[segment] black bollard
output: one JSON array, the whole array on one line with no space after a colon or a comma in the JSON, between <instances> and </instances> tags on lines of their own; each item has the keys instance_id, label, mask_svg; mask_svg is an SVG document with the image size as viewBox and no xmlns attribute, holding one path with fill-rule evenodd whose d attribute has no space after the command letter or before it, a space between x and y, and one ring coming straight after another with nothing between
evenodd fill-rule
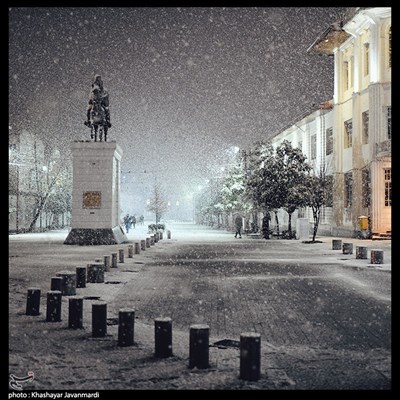
<instances>
[{"instance_id":1,"label":"black bollard","mask_svg":"<svg viewBox=\"0 0 400 400\"><path fill-rule=\"evenodd\" d=\"M117 258L118 254L117 252L113 252L112 254L111 252L111 268L117 268Z\"/></svg>"},{"instance_id":2,"label":"black bollard","mask_svg":"<svg viewBox=\"0 0 400 400\"><path fill-rule=\"evenodd\" d=\"M367 247L365 246L356 246L356 259L367 259Z\"/></svg>"},{"instance_id":3,"label":"black bollard","mask_svg":"<svg viewBox=\"0 0 400 400\"><path fill-rule=\"evenodd\" d=\"M128 258L133 258L133 245L128 245Z\"/></svg>"},{"instance_id":4,"label":"black bollard","mask_svg":"<svg viewBox=\"0 0 400 400\"><path fill-rule=\"evenodd\" d=\"M87 265L87 282L90 283L104 283L104 264L102 263L92 263Z\"/></svg>"},{"instance_id":5,"label":"black bollard","mask_svg":"<svg viewBox=\"0 0 400 400\"><path fill-rule=\"evenodd\" d=\"M49 322L57 322L61 321L61 310L62 292L60 291L48 291L47 294L47 300L46 321Z\"/></svg>"},{"instance_id":6,"label":"black bollard","mask_svg":"<svg viewBox=\"0 0 400 400\"><path fill-rule=\"evenodd\" d=\"M190 337L189 360L189 368L197 367L199 369L204 369L209 368L209 326L201 324L190 325Z\"/></svg>"},{"instance_id":7,"label":"black bollard","mask_svg":"<svg viewBox=\"0 0 400 400\"><path fill-rule=\"evenodd\" d=\"M353 243L343 243L343 254L353 254Z\"/></svg>"},{"instance_id":8,"label":"black bollard","mask_svg":"<svg viewBox=\"0 0 400 400\"><path fill-rule=\"evenodd\" d=\"M60 276L56 276L58 277L52 277L51 280L51 285L50 290L53 290L62 291L63 286L64 278Z\"/></svg>"},{"instance_id":9,"label":"black bollard","mask_svg":"<svg viewBox=\"0 0 400 400\"><path fill-rule=\"evenodd\" d=\"M26 314L32 316L36 316L40 314L40 303L41 289L32 287L28 288L27 293Z\"/></svg>"},{"instance_id":10,"label":"black bollard","mask_svg":"<svg viewBox=\"0 0 400 400\"><path fill-rule=\"evenodd\" d=\"M155 243L154 235L151 235L150 238L150 244L152 247Z\"/></svg>"},{"instance_id":11,"label":"black bollard","mask_svg":"<svg viewBox=\"0 0 400 400\"><path fill-rule=\"evenodd\" d=\"M79 296L69 297L69 310L68 327L72 329L79 329L83 328L83 297Z\"/></svg>"},{"instance_id":12,"label":"black bollard","mask_svg":"<svg viewBox=\"0 0 400 400\"><path fill-rule=\"evenodd\" d=\"M150 248L151 244L151 240L150 237L147 237L146 240L146 248Z\"/></svg>"},{"instance_id":13,"label":"black bollard","mask_svg":"<svg viewBox=\"0 0 400 400\"><path fill-rule=\"evenodd\" d=\"M107 303L103 302L97 302L92 304L92 337L102 337L106 336L107 330Z\"/></svg>"},{"instance_id":14,"label":"black bollard","mask_svg":"<svg viewBox=\"0 0 400 400\"><path fill-rule=\"evenodd\" d=\"M383 264L384 256L384 251L381 249L371 249L370 256L371 260L371 264Z\"/></svg>"},{"instance_id":15,"label":"black bollard","mask_svg":"<svg viewBox=\"0 0 400 400\"><path fill-rule=\"evenodd\" d=\"M104 263L105 269L106 272L110 270L111 262L111 256L109 255L104 255L103 259Z\"/></svg>"},{"instance_id":16,"label":"black bollard","mask_svg":"<svg viewBox=\"0 0 400 400\"><path fill-rule=\"evenodd\" d=\"M162 240L163 238L163 233L161 230L159 233L159 240Z\"/></svg>"},{"instance_id":17,"label":"black bollard","mask_svg":"<svg viewBox=\"0 0 400 400\"><path fill-rule=\"evenodd\" d=\"M332 242L332 250L341 250L342 248L342 240L337 239L333 239Z\"/></svg>"},{"instance_id":18,"label":"black bollard","mask_svg":"<svg viewBox=\"0 0 400 400\"><path fill-rule=\"evenodd\" d=\"M260 379L260 371L261 349L261 338L260 334L253 332L249 332L247 333L242 333L240 336L240 379L245 380L252 381L256 381Z\"/></svg>"},{"instance_id":19,"label":"black bollard","mask_svg":"<svg viewBox=\"0 0 400 400\"><path fill-rule=\"evenodd\" d=\"M159 240L159 234L157 231L154 236L154 241L156 244Z\"/></svg>"},{"instance_id":20,"label":"black bollard","mask_svg":"<svg viewBox=\"0 0 400 400\"><path fill-rule=\"evenodd\" d=\"M135 254L140 254L140 244L139 242L135 242L134 250Z\"/></svg>"},{"instance_id":21,"label":"black bollard","mask_svg":"<svg viewBox=\"0 0 400 400\"><path fill-rule=\"evenodd\" d=\"M62 291L61 289L62 295L75 295L76 293L76 272L75 272L67 270L63 271L60 271L55 275L63 278Z\"/></svg>"},{"instance_id":22,"label":"black bollard","mask_svg":"<svg viewBox=\"0 0 400 400\"><path fill-rule=\"evenodd\" d=\"M172 356L172 318L157 318L154 320L155 324L155 357L160 358L166 358Z\"/></svg>"},{"instance_id":23,"label":"black bollard","mask_svg":"<svg viewBox=\"0 0 400 400\"><path fill-rule=\"evenodd\" d=\"M86 278L87 268L85 267L76 267L76 287L79 288L85 288L86 286Z\"/></svg>"},{"instance_id":24,"label":"black bollard","mask_svg":"<svg viewBox=\"0 0 400 400\"><path fill-rule=\"evenodd\" d=\"M125 249L121 248L119 250L118 248L119 259L119 263L124 263L124 250Z\"/></svg>"},{"instance_id":25,"label":"black bollard","mask_svg":"<svg viewBox=\"0 0 400 400\"><path fill-rule=\"evenodd\" d=\"M118 337L118 346L130 346L134 344L134 330L135 310L128 308L124 308L119 310L119 314Z\"/></svg>"},{"instance_id":26,"label":"black bollard","mask_svg":"<svg viewBox=\"0 0 400 400\"><path fill-rule=\"evenodd\" d=\"M167 230L167 238L170 239L171 239L171 231L169 230Z\"/></svg>"},{"instance_id":27,"label":"black bollard","mask_svg":"<svg viewBox=\"0 0 400 400\"><path fill-rule=\"evenodd\" d=\"M144 251L146 250L146 240L141 240L141 250Z\"/></svg>"}]
</instances>

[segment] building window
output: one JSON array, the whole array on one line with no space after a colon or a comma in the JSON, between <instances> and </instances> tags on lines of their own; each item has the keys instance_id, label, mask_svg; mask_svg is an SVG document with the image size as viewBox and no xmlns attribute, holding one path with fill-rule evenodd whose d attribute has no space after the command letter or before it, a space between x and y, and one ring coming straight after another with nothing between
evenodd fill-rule
<instances>
[{"instance_id":1,"label":"building window","mask_svg":"<svg viewBox=\"0 0 400 400\"><path fill-rule=\"evenodd\" d=\"M348 148L352 147L352 121L351 119L344 122L344 144L344 148Z\"/></svg>"},{"instance_id":2,"label":"building window","mask_svg":"<svg viewBox=\"0 0 400 400\"><path fill-rule=\"evenodd\" d=\"M350 172L345 174L345 184L344 203L344 207L347 208L351 207L352 203L353 182L353 180L352 173Z\"/></svg>"},{"instance_id":3,"label":"building window","mask_svg":"<svg viewBox=\"0 0 400 400\"><path fill-rule=\"evenodd\" d=\"M368 144L369 138L369 111L366 111L362 113L362 144Z\"/></svg>"},{"instance_id":4,"label":"building window","mask_svg":"<svg viewBox=\"0 0 400 400\"><path fill-rule=\"evenodd\" d=\"M344 90L348 90L350 86L349 77L349 63L348 61L344 61L343 80L344 78Z\"/></svg>"},{"instance_id":5,"label":"building window","mask_svg":"<svg viewBox=\"0 0 400 400\"><path fill-rule=\"evenodd\" d=\"M350 87L353 87L354 85L354 59L353 55L350 59L349 68L350 83Z\"/></svg>"},{"instance_id":6,"label":"building window","mask_svg":"<svg viewBox=\"0 0 400 400\"><path fill-rule=\"evenodd\" d=\"M392 189L391 172L391 168L387 168L385 169L384 170L385 190L385 206L390 207L392 204Z\"/></svg>"},{"instance_id":7,"label":"building window","mask_svg":"<svg viewBox=\"0 0 400 400\"><path fill-rule=\"evenodd\" d=\"M325 136L326 134L326 155L329 155L333 153L333 127L326 129Z\"/></svg>"},{"instance_id":8,"label":"building window","mask_svg":"<svg viewBox=\"0 0 400 400\"><path fill-rule=\"evenodd\" d=\"M343 68L344 89L345 90L347 90L353 87L353 82L354 78L353 71L354 58L352 57L348 60L344 61Z\"/></svg>"},{"instance_id":9,"label":"building window","mask_svg":"<svg viewBox=\"0 0 400 400\"><path fill-rule=\"evenodd\" d=\"M364 43L364 76L370 75L369 74L369 43Z\"/></svg>"},{"instance_id":10,"label":"building window","mask_svg":"<svg viewBox=\"0 0 400 400\"><path fill-rule=\"evenodd\" d=\"M392 38L391 29L391 25L388 30L388 67L391 68L391 64L392 46L391 40Z\"/></svg>"},{"instance_id":11,"label":"building window","mask_svg":"<svg viewBox=\"0 0 400 400\"><path fill-rule=\"evenodd\" d=\"M316 135L315 134L311 136L310 145L310 156L311 160L315 160L316 159L317 145Z\"/></svg>"},{"instance_id":12,"label":"building window","mask_svg":"<svg viewBox=\"0 0 400 400\"><path fill-rule=\"evenodd\" d=\"M366 208L369 207L370 203L370 173L368 169L363 169L362 172L362 207Z\"/></svg>"},{"instance_id":13,"label":"building window","mask_svg":"<svg viewBox=\"0 0 400 400\"><path fill-rule=\"evenodd\" d=\"M389 140L391 140L392 136L391 134L392 130L391 121L391 106L389 107L387 107L387 135Z\"/></svg>"}]
</instances>

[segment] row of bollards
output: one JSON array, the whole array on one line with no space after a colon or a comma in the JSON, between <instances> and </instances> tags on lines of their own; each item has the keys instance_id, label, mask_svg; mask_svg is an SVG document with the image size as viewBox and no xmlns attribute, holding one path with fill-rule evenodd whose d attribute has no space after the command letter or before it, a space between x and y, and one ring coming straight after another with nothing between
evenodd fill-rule
<instances>
[{"instance_id":1,"label":"row of bollards","mask_svg":"<svg viewBox=\"0 0 400 400\"><path fill-rule=\"evenodd\" d=\"M342 250L342 254L353 254L353 243L349 242L343 242L339 239L332 239L332 250ZM370 249L370 258L371 264L383 264L384 257L384 251L381 249ZM368 259L368 251L367 246L359 245L356 248L356 259Z\"/></svg>"},{"instance_id":2,"label":"row of bollards","mask_svg":"<svg viewBox=\"0 0 400 400\"><path fill-rule=\"evenodd\" d=\"M253 332L240 334L240 379L252 381L260 380L261 340L260 334ZM189 339L189 368L206 369L210 367L209 358L209 326L204 324L195 324L190 326ZM156 358L167 358L173 356L172 345L172 319L167 317L154 319L154 354ZM123 308L119 310L118 327L118 346L134 346L134 332L135 310L131 308ZM97 338L105 337L107 333L107 302L97 302L92 304L92 337ZM83 297L79 296L69 297L68 328L83 329ZM61 291L48 291L47 296L47 307L46 322L61 322ZM40 289L30 288L28 292L27 314L29 306L31 312L27 315L38 315L38 297L40 297Z\"/></svg>"},{"instance_id":3,"label":"row of bollards","mask_svg":"<svg viewBox=\"0 0 400 400\"><path fill-rule=\"evenodd\" d=\"M104 283L105 278L104 273L111 270L109 268L117 268L118 262L124 263L125 250L121 248L109 255L104 255L103 258L96 258L94 263L88 263L86 267L77 266L75 272L67 270L58 272L55 277L51 278L50 290L47 294L47 305L46 320L51 321L61 321L61 306L58 302L62 295L71 296L76 296L76 288L85 288L87 283ZM28 288L26 310L26 315L36 316L40 314L40 304L41 288ZM151 244L151 238L153 244L164 238L162 232L157 232L156 234L140 242L136 242L132 245L128 245L128 258L133 258L133 254L140 254L142 244L142 250L146 250L142 243L147 243L149 248ZM72 309L76 310L73 316L78 312L81 301L79 297L71 298ZM79 323L72 322L70 326L79 326ZM170 230L168 236L170 239Z\"/></svg>"},{"instance_id":4,"label":"row of bollards","mask_svg":"<svg viewBox=\"0 0 400 400\"><path fill-rule=\"evenodd\" d=\"M76 296L76 288L85 288L87 283L104 283L104 272L117 267L117 261L124 263L124 249L118 249L118 252L107 255L102 259L98 258L92 263L88 263L86 267L76 267L76 272L68 271L60 271L56 276L51 278L51 290L47 292L46 322L61 322L62 295L70 296L68 300L68 329L83 329L83 306L84 296ZM260 379L261 341L260 334L253 332L240 334L240 380L256 381ZM190 326L189 339L189 368L206 369L210 367L209 358L209 325L195 324ZM154 354L156 358L167 358L173 356L172 341L172 319L167 317L154 319ZM135 310L131 308L121 308L118 314L118 346L134 346L134 332ZM107 333L107 302L94 302L92 306L92 337L97 338L105 337ZM34 287L28 288L26 308L26 315L36 316L40 314L40 305L41 289ZM163 238L161 231L159 234L128 246L128 258L153 245ZM167 230L167 237L171 239L171 233Z\"/></svg>"}]
</instances>

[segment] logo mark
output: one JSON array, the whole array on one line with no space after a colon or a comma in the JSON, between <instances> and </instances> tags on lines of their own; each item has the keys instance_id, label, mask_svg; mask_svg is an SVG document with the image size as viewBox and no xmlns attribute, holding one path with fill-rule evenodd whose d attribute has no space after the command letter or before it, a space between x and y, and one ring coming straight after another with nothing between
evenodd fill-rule
<instances>
[{"instance_id":1,"label":"logo mark","mask_svg":"<svg viewBox=\"0 0 400 400\"><path fill-rule=\"evenodd\" d=\"M24 377L17 377L17 376L13 374L9 374L10 381L9 382L10 387L15 390L21 391L23 390L22 383L24 384L30 382L34 381L34 372L32 371L28 371L28 376Z\"/></svg>"}]
</instances>

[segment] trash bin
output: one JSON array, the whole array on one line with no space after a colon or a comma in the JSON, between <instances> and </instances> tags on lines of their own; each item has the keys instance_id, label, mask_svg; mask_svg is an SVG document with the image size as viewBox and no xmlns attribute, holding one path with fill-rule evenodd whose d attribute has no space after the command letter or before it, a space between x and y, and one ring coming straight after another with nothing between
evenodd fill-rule
<instances>
[{"instance_id":1,"label":"trash bin","mask_svg":"<svg viewBox=\"0 0 400 400\"><path fill-rule=\"evenodd\" d=\"M358 219L359 229L362 230L368 230L368 217L366 216L359 216Z\"/></svg>"}]
</instances>

